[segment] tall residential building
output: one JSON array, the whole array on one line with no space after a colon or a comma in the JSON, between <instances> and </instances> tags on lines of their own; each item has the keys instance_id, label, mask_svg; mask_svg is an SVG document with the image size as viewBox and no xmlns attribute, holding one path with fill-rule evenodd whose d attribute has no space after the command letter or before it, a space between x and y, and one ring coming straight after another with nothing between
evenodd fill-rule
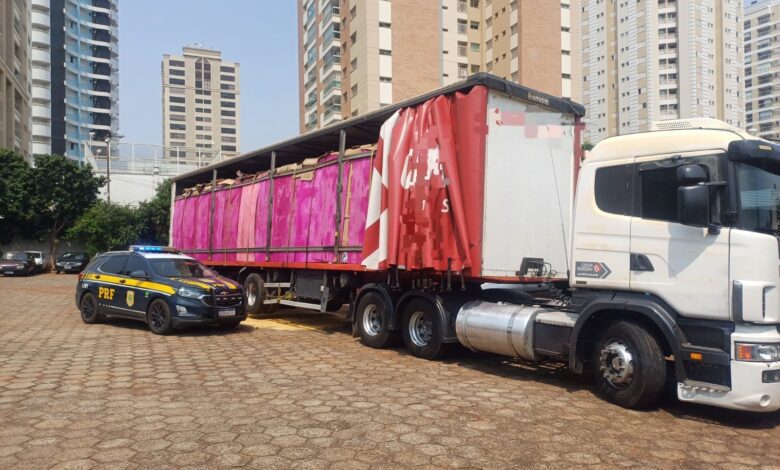
<instances>
[{"instance_id":1,"label":"tall residential building","mask_svg":"<svg viewBox=\"0 0 780 470\"><path fill-rule=\"evenodd\" d=\"M780 0L748 0L745 6L744 29L745 96L746 128L756 130L758 136L769 139L780 140Z\"/></svg>"},{"instance_id":2,"label":"tall residential building","mask_svg":"<svg viewBox=\"0 0 780 470\"><path fill-rule=\"evenodd\" d=\"M435 0L422 2L418 0L298 0L299 34L300 129L306 131L328 125L339 120L359 115L463 79L472 73L487 72L554 95L578 98L579 78L574 76L579 69L578 49L572 47L571 37L576 30L579 0L552 2L544 0Z\"/></svg>"},{"instance_id":3,"label":"tall residential building","mask_svg":"<svg viewBox=\"0 0 780 470\"><path fill-rule=\"evenodd\" d=\"M239 63L221 60L221 52L194 45L183 48L183 54L179 56L165 55L162 62L163 112L163 141L169 157L196 158L202 155L230 157L237 155L240 149L239 121L240 107Z\"/></svg>"},{"instance_id":4,"label":"tall residential building","mask_svg":"<svg viewBox=\"0 0 780 470\"><path fill-rule=\"evenodd\" d=\"M582 0L582 30L583 100L586 107L587 140L595 143L609 136L648 130L653 121L699 117L718 118L740 128L744 125L742 47L742 0L667 0L627 1Z\"/></svg>"},{"instance_id":5,"label":"tall residential building","mask_svg":"<svg viewBox=\"0 0 780 470\"><path fill-rule=\"evenodd\" d=\"M13 150L29 159L31 152L31 111L30 42L30 10L27 0L4 0L0 5L0 148Z\"/></svg>"},{"instance_id":6,"label":"tall residential building","mask_svg":"<svg viewBox=\"0 0 780 470\"><path fill-rule=\"evenodd\" d=\"M32 0L33 154L60 154L81 161L84 157L86 142L104 140L118 135L119 122L118 96L118 0Z\"/></svg>"}]
</instances>

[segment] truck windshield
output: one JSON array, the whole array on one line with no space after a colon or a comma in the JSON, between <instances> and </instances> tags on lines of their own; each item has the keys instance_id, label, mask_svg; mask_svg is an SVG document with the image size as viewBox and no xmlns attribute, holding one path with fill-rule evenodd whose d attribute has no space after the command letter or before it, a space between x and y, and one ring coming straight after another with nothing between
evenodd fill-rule
<instances>
[{"instance_id":1,"label":"truck windshield","mask_svg":"<svg viewBox=\"0 0 780 470\"><path fill-rule=\"evenodd\" d=\"M175 258L157 258L148 260L153 269L158 275L171 278L192 278L215 277L215 273L196 261L187 259Z\"/></svg>"},{"instance_id":2,"label":"truck windshield","mask_svg":"<svg viewBox=\"0 0 780 470\"><path fill-rule=\"evenodd\" d=\"M776 235L780 235L780 176L755 166L744 163L737 163L740 194L740 224L744 229Z\"/></svg>"}]
</instances>

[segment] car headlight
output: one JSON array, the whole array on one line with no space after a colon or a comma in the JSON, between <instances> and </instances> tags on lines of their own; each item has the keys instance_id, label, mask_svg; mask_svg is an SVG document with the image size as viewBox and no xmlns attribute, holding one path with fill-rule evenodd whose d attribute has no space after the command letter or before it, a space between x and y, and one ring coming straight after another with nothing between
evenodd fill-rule
<instances>
[{"instance_id":1,"label":"car headlight","mask_svg":"<svg viewBox=\"0 0 780 470\"><path fill-rule=\"evenodd\" d=\"M178 295L181 297L195 299L200 299L206 293L199 290L192 289L187 287L180 287L178 290Z\"/></svg>"},{"instance_id":2,"label":"car headlight","mask_svg":"<svg viewBox=\"0 0 780 470\"><path fill-rule=\"evenodd\" d=\"M780 343L735 343L736 359L740 361L757 362L771 362L780 361Z\"/></svg>"},{"instance_id":3,"label":"car headlight","mask_svg":"<svg viewBox=\"0 0 780 470\"><path fill-rule=\"evenodd\" d=\"M25 268L25 265L21 264L17 265L16 266L17 269L21 269Z\"/></svg>"}]
</instances>

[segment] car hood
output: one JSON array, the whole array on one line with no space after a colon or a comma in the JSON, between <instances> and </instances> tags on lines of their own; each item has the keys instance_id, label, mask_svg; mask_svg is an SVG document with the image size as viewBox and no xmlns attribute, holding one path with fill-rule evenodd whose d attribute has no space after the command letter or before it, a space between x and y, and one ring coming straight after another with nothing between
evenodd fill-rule
<instances>
[{"instance_id":1,"label":"car hood","mask_svg":"<svg viewBox=\"0 0 780 470\"><path fill-rule=\"evenodd\" d=\"M171 280L181 285L178 287L189 286L196 287L210 291L215 289L233 291L240 291L241 287L238 283L220 276L218 277L192 278L172 278Z\"/></svg>"},{"instance_id":2,"label":"car hood","mask_svg":"<svg viewBox=\"0 0 780 470\"><path fill-rule=\"evenodd\" d=\"M0 260L0 267L12 266L14 267L17 265L23 265L27 263L26 261L22 260L16 261L18 260Z\"/></svg>"}]
</instances>

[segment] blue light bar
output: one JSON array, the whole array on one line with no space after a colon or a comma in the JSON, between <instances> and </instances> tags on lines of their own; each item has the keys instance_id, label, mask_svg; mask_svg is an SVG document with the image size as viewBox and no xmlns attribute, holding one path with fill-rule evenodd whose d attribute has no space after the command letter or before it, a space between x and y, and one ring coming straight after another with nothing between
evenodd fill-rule
<instances>
[{"instance_id":1,"label":"blue light bar","mask_svg":"<svg viewBox=\"0 0 780 470\"><path fill-rule=\"evenodd\" d=\"M129 247L129 251L137 252L141 253L180 253L177 249L171 247L165 246L160 246L138 245L132 245Z\"/></svg>"}]
</instances>

